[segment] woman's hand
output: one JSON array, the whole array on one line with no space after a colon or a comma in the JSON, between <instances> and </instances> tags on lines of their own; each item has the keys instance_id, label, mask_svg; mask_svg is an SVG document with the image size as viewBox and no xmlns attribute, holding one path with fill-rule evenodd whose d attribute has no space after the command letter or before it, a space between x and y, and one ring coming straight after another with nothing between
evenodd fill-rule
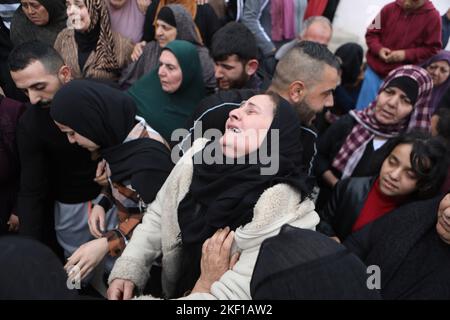
<instances>
[{"instance_id":1,"label":"woman's hand","mask_svg":"<svg viewBox=\"0 0 450 320\"><path fill-rule=\"evenodd\" d=\"M144 46L145 48L146 42L144 41L138 43L134 46L133 51L131 55L131 59L133 63L134 62L138 60L142 54L143 52Z\"/></svg>"},{"instance_id":2,"label":"woman's hand","mask_svg":"<svg viewBox=\"0 0 450 320\"><path fill-rule=\"evenodd\" d=\"M111 283L107 291L107 296L109 300L128 300L132 298L133 296L133 292L135 287L134 283L129 280L119 279L114 279Z\"/></svg>"},{"instance_id":3,"label":"woman's hand","mask_svg":"<svg viewBox=\"0 0 450 320\"><path fill-rule=\"evenodd\" d=\"M13 213L10 216L9 221L8 219L7 225L9 226L8 229L9 232L17 232L19 231L19 227L20 225L18 216Z\"/></svg>"},{"instance_id":4,"label":"woman's hand","mask_svg":"<svg viewBox=\"0 0 450 320\"><path fill-rule=\"evenodd\" d=\"M106 238L102 238L100 239L96 239L86 243L81 246L68 259L66 264L64 268L68 274L70 280L77 279L84 279L87 275L91 273L96 266L101 262L108 252L108 243Z\"/></svg>"},{"instance_id":5,"label":"woman's hand","mask_svg":"<svg viewBox=\"0 0 450 320\"><path fill-rule=\"evenodd\" d=\"M227 228L218 230L212 237L205 241L202 247L201 268L201 275L191 293L200 292L210 292L210 288L212 284L220 279L222 275L233 267L239 259L239 253L236 253L231 257L231 248L234 238L234 233L228 226Z\"/></svg>"},{"instance_id":6,"label":"woman's hand","mask_svg":"<svg viewBox=\"0 0 450 320\"><path fill-rule=\"evenodd\" d=\"M96 183L103 187L109 186L108 185L108 176L106 168L106 160L103 160L98 163L98 164L96 172L96 176L94 180Z\"/></svg>"},{"instance_id":7,"label":"woman's hand","mask_svg":"<svg viewBox=\"0 0 450 320\"><path fill-rule=\"evenodd\" d=\"M97 238L101 238L102 237L104 232L105 232L105 219L106 215L105 211L103 207L99 205L95 205L92 210L90 215L88 221L89 228L92 235Z\"/></svg>"}]
</instances>

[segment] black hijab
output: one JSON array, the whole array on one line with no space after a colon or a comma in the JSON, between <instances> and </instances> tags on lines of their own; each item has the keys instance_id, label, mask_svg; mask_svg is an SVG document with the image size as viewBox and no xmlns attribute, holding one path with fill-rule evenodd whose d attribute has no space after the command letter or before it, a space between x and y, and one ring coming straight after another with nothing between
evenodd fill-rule
<instances>
[{"instance_id":1,"label":"black hijab","mask_svg":"<svg viewBox=\"0 0 450 320\"><path fill-rule=\"evenodd\" d=\"M78 52L78 61L81 72L82 71L88 58L92 51L95 51L100 35L100 22L98 22L92 30L85 32L75 31L74 34L75 40L77 44Z\"/></svg>"},{"instance_id":2,"label":"black hijab","mask_svg":"<svg viewBox=\"0 0 450 320\"><path fill-rule=\"evenodd\" d=\"M261 246L250 285L252 299L259 300L302 300L371 299L381 299L378 291L368 289L366 282L367 280L366 266L357 256L347 250L344 246L317 232L285 225L277 236L265 240Z\"/></svg>"},{"instance_id":3,"label":"black hijab","mask_svg":"<svg viewBox=\"0 0 450 320\"><path fill-rule=\"evenodd\" d=\"M309 195L311 188L307 176L303 173L302 162L302 147L299 139L300 125L297 115L287 101L280 98L275 115L266 138L262 145L267 141L268 150L267 154L272 154L270 130L279 129L279 171L273 175L261 175L261 169L270 165L263 165L260 161L256 164L217 164L194 164L193 177L189 192L178 206L178 221L180 226L183 249L182 268L184 273L179 282L177 295L182 295L184 291L192 288L200 272L201 246L206 239L212 236L217 229L228 226L233 230L251 221L253 217L253 209L262 193L267 189L279 183L286 183L297 189L304 198ZM216 141L206 146L201 152L206 152L210 146L220 143ZM247 159L252 157L247 155ZM223 158L224 163L227 159Z\"/></svg>"},{"instance_id":4,"label":"black hijab","mask_svg":"<svg viewBox=\"0 0 450 320\"><path fill-rule=\"evenodd\" d=\"M296 188L304 197L309 194L310 188L306 177L303 173L301 164L302 150L299 138L300 124L294 110L287 101L280 98L274 119L269 130L279 129L279 171L273 175L261 175L261 169L270 165L263 165L260 161L256 164L233 164L194 164L193 177L189 192L178 207L178 215L183 243L202 243L218 229L228 226L233 230L251 221L253 214L253 209L260 196L265 190L278 183L286 183ZM266 138L270 153L271 137L269 133ZM203 153L208 150L209 145L202 150Z\"/></svg>"},{"instance_id":5,"label":"black hijab","mask_svg":"<svg viewBox=\"0 0 450 320\"><path fill-rule=\"evenodd\" d=\"M28 41L38 40L47 44L53 46L57 36L67 25L66 5L64 0L37 0L43 6L44 6L49 16L49 23L43 26L38 26L29 20L23 11L22 6L19 7L14 14L11 26L11 39L14 45L15 46Z\"/></svg>"},{"instance_id":6,"label":"black hijab","mask_svg":"<svg viewBox=\"0 0 450 320\"><path fill-rule=\"evenodd\" d=\"M334 54L339 57L342 62L341 64L342 74L342 85L354 85L361 71L361 67L363 62L363 48L359 44L353 43L346 43L338 48Z\"/></svg>"},{"instance_id":7,"label":"black hijab","mask_svg":"<svg viewBox=\"0 0 450 320\"><path fill-rule=\"evenodd\" d=\"M137 109L133 100L127 95L102 83L88 80L73 80L58 91L53 100L51 110L51 115L54 120L71 128L78 133L100 146L100 154L108 162L111 172L111 181L116 182L122 182L126 179L131 179L131 184L147 203L153 200L172 168L173 164L170 158L169 150L161 143L152 139L142 138L123 143L125 139L137 123L135 118ZM143 173L146 177L153 176L154 180L150 181L142 178Z\"/></svg>"}]
</instances>

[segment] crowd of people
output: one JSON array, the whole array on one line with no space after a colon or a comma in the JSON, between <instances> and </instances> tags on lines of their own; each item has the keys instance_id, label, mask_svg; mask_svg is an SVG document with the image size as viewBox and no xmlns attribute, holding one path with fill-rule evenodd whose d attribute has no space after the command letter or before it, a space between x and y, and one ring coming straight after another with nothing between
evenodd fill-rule
<instances>
[{"instance_id":1,"label":"crowd of people","mask_svg":"<svg viewBox=\"0 0 450 320\"><path fill-rule=\"evenodd\" d=\"M442 17L430 0L396 0L386 5L366 31L367 53L359 43L345 43L333 53L328 48L334 32L332 21L340 1L304 0L244 0L9 0L0 5L0 178L0 299L77 299L89 297L115 299L377 299L450 299L450 52L444 50L449 38L450 9ZM378 286L368 286L368 268L376 266L381 272Z\"/></svg>"}]
</instances>

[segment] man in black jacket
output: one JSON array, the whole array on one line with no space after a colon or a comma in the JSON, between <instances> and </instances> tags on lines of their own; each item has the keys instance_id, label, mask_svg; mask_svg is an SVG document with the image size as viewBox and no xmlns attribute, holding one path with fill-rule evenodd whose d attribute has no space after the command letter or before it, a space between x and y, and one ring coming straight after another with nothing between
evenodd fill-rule
<instances>
[{"instance_id":1,"label":"man in black jacket","mask_svg":"<svg viewBox=\"0 0 450 320\"><path fill-rule=\"evenodd\" d=\"M66 256L81 245L92 238L89 232L87 221L91 203L100 194L100 186L95 182L97 162L91 159L90 153L76 145L70 144L66 136L56 126L50 116L49 110L53 97L60 87L72 79L71 72L57 52L51 47L36 41L19 45L11 53L8 61L12 77L18 88L22 89L31 100L18 125L17 137L21 169L20 189L18 199L18 214L20 221L20 233L47 243L52 242L48 235L56 233L60 245L64 248Z\"/></svg>"},{"instance_id":2,"label":"man in black jacket","mask_svg":"<svg viewBox=\"0 0 450 320\"><path fill-rule=\"evenodd\" d=\"M214 34L210 52L215 64L215 77L217 81L218 90L243 89L254 89L259 90L266 89L270 84L269 75L264 72L259 66L258 57L258 49L255 37L245 25L235 22L230 22L219 30Z\"/></svg>"}]
</instances>

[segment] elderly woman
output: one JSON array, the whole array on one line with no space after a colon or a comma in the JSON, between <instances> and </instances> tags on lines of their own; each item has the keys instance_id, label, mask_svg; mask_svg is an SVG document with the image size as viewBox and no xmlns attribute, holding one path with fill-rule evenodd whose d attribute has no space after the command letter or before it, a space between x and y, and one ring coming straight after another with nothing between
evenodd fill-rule
<instances>
[{"instance_id":1,"label":"elderly woman","mask_svg":"<svg viewBox=\"0 0 450 320\"><path fill-rule=\"evenodd\" d=\"M416 66L403 66L392 71L383 83L376 100L371 103L369 107L361 111L351 111L348 115L344 116L328 128L326 132L318 140L318 153L315 163L315 172L320 181L321 192L318 202L318 206L324 205L328 199L330 190L340 179L352 176L368 176L376 174L381 163L387 155L385 142L390 138L395 137L404 132L415 128L430 131L430 117L429 106L433 85L432 80L426 70Z\"/></svg>"},{"instance_id":2,"label":"elderly woman","mask_svg":"<svg viewBox=\"0 0 450 320\"><path fill-rule=\"evenodd\" d=\"M196 46L200 60L205 87L209 92L215 88L216 82L214 74L214 63L207 48L203 46L200 38L195 28L195 25L190 15L184 7L180 5L169 5L161 8L156 20L156 32L155 39L145 44L141 52L139 48L140 44L136 45L133 55L134 62L123 72L119 84L126 88L133 84L139 79L159 65L159 58L163 49L167 44L176 39L188 41Z\"/></svg>"},{"instance_id":3,"label":"elderly woman","mask_svg":"<svg viewBox=\"0 0 450 320\"><path fill-rule=\"evenodd\" d=\"M105 2L101 0L67 0L67 11L69 27L60 32L54 44L55 49L59 52L72 71L72 75L76 78L90 78L118 80L121 71L130 61L130 57L133 47L132 42L119 34L111 31L111 26L109 17Z\"/></svg>"},{"instance_id":4,"label":"elderly woman","mask_svg":"<svg viewBox=\"0 0 450 320\"><path fill-rule=\"evenodd\" d=\"M307 229L314 229L319 220L313 204L307 197L310 190L307 180L300 168L301 143L298 138L300 126L294 111L287 102L274 95L257 95L242 103L241 107L230 112L224 136L209 143L206 139L199 139L177 164L145 215L142 223L135 231L133 237L121 257L116 263L109 279L108 297L114 299L131 299L133 289L143 290L148 278L148 272L153 262L162 255L162 284L164 296L170 298L179 297L193 288L200 273L200 261L203 242L214 234L217 229L229 226L231 230L236 230L235 250L243 251L240 260L234 267L227 280L218 285L213 298L250 299L250 279L261 242L268 237L278 234L282 225L287 223ZM275 170L266 170L276 164Z\"/></svg>"},{"instance_id":5,"label":"elderly woman","mask_svg":"<svg viewBox=\"0 0 450 320\"><path fill-rule=\"evenodd\" d=\"M201 68L196 47L192 44L186 41L180 40L175 40L168 44L163 50L159 59L159 68L155 69L137 82L127 91L135 101L138 107L138 113L170 143L173 130L181 128L185 128L187 120L201 100L205 95L201 72Z\"/></svg>"},{"instance_id":6,"label":"elderly woman","mask_svg":"<svg viewBox=\"0 0 450 320\"><path fill-rule=\"evenodd\" d=\"M109 183L103 192L104 195L92 209L89 216L89 229L96 239L86 243L73 253L66 264L67 270L76 265L81 272L81 278L85 278L107 254L114 257L121 254L134 229L140 222L146 206L151 203L173 167L168 147L162 137L141 118L136 116L136 107L132 99L125 94L106 85L86 80L74 80L64 87L56 94L52 104L51 115L61 131L66 134L70 143L75 143L104 159L99 169L105 171ZM117 208L118 224L116 228L107 229L105 223L112 218L105 215L114 204Z\"/></svg>"},{"instance_id":7,"label":"elderly woman","mask_svg":"<svg viewBox=\"0 0 450 320\"><path fill-rule=\"evenodd\" d=\"M146 19L144 27L144 40L149 41L155 37L156 25L158 15L160 10L165 6L173 4L178 4L184 6L194 21L199 34L201 35L202 43L209 48L211 44L214 33L219 29L221 25L220 21L211 5L204 0L152 0L151 4L148 8L146 15Z\"/></svg>"},{"instance_id":8,"label":"elderly woman","mask_svg":"<svg viewBox=\"0 0 450 320\"><path fill-rule=\"evenodd\" d=\"M52 46L54 43L57 36L66 26L67 17L65 7L65 0L21 0L21 5L15 13L11 25L11 40L14 46L16 46L27 41L38 40Z\"/></svg>"},{"instance_id":9,"label":"elderly woman","mask_svg":"<svg viewBox=\"0 0 450 320\"><path fill-rule=\"evenodd\" d=\"M450 88L450 52L444 50L439 53L433 57L423 65L430 75L433 81L433 91L430 106L432 115L439 107L443 97Z\"/></svg>"}]
</instances>

